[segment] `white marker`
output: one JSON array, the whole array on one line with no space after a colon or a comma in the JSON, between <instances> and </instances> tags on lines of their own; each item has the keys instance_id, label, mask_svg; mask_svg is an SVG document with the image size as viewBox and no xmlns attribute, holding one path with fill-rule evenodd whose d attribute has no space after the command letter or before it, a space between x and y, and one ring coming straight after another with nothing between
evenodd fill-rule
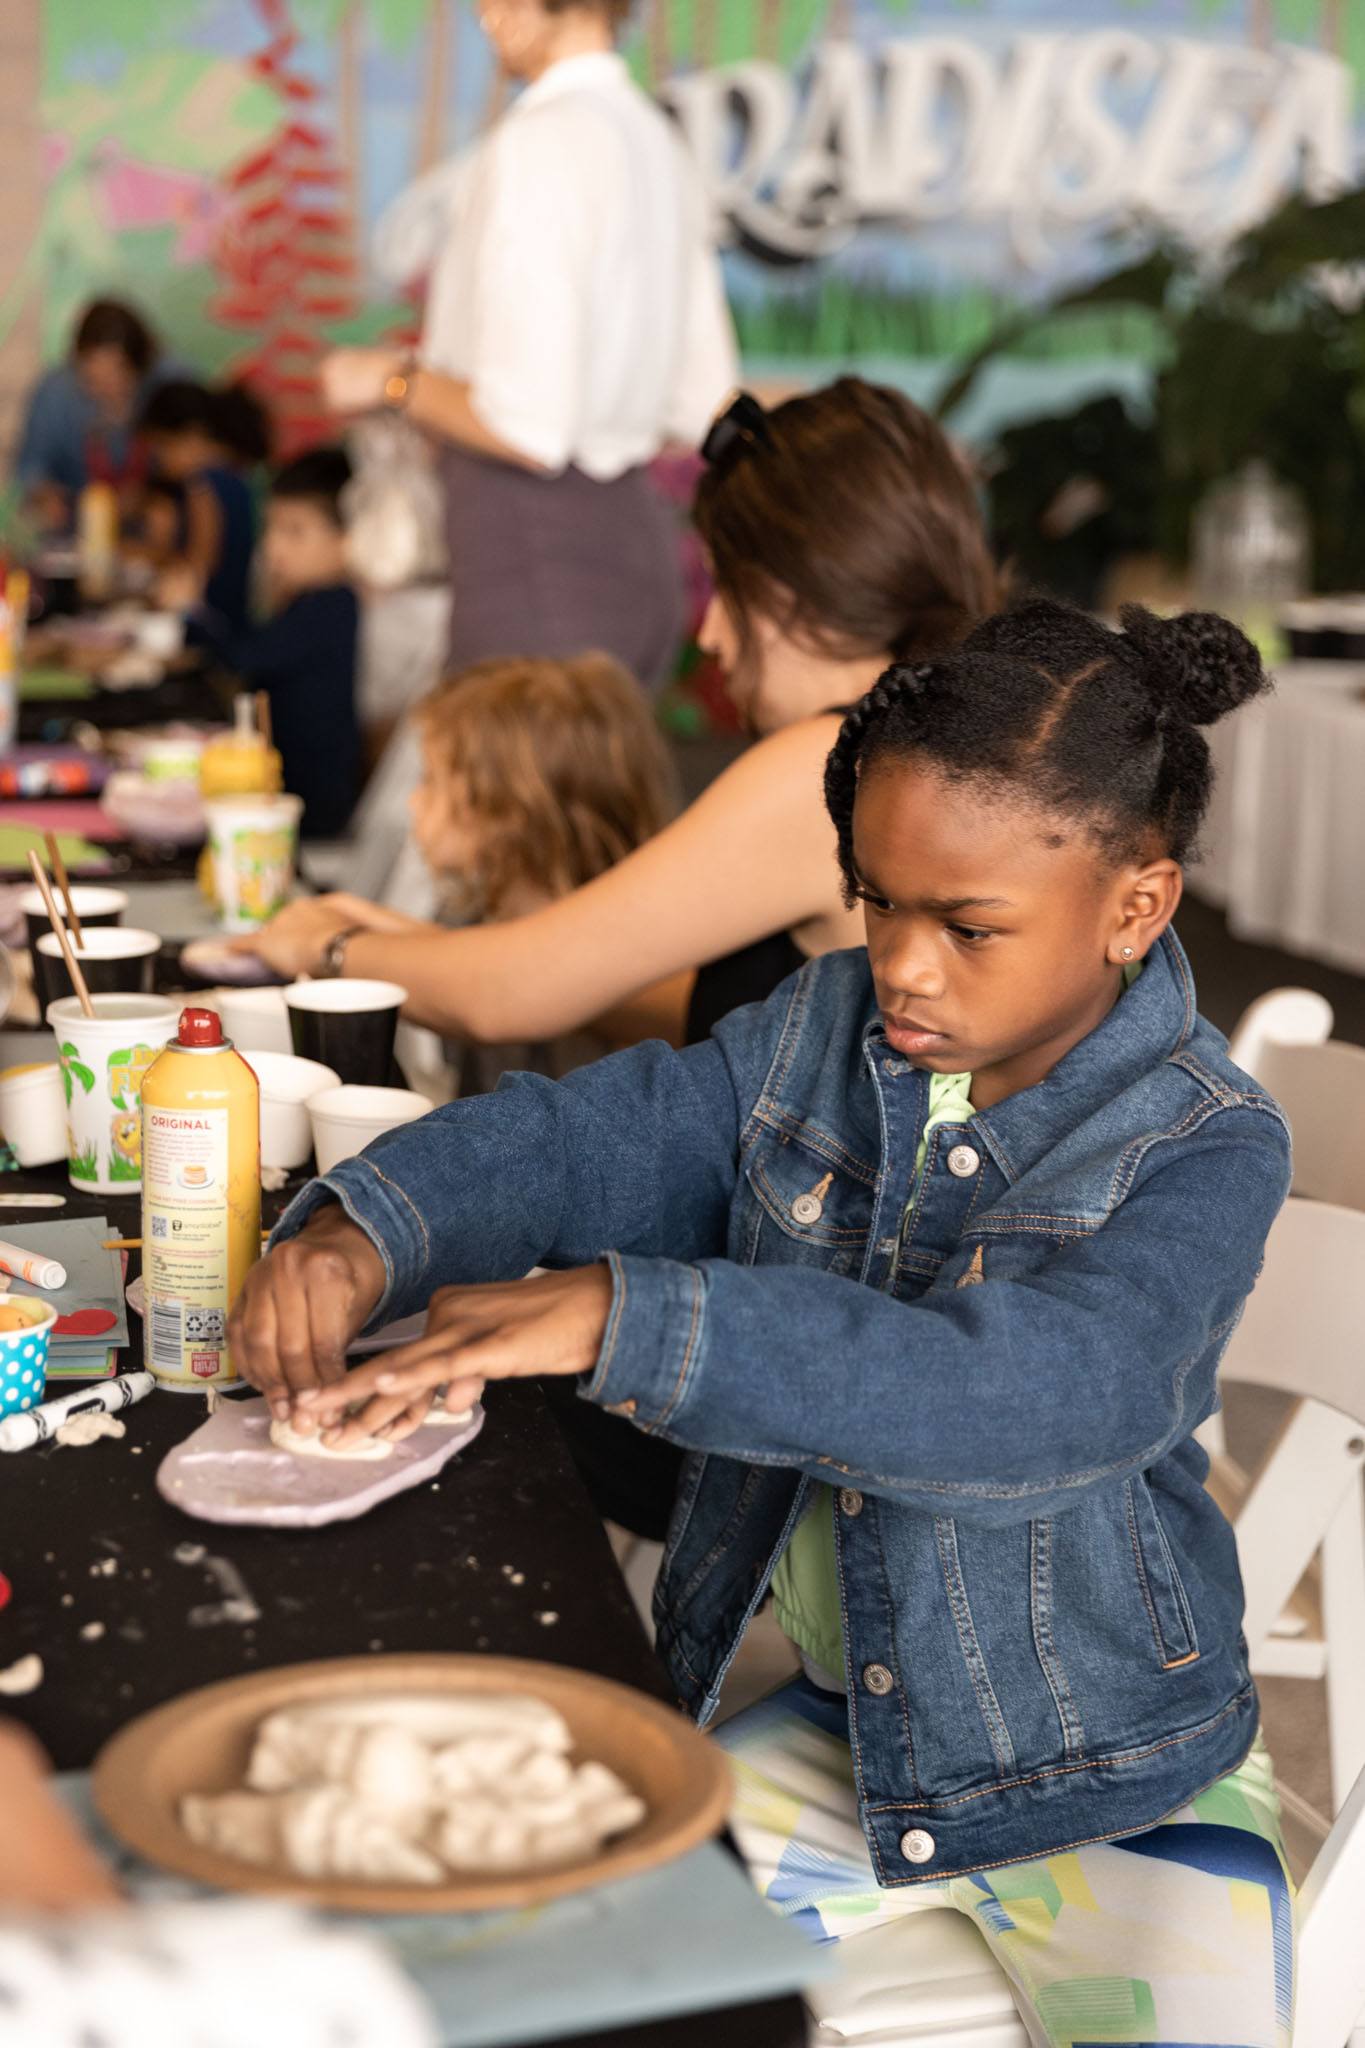
<instances>
[{"instance_id":1,"label":"white marker","mask_svg":"<svg viewBox=\"0 0 1365 2048\"><path fill-rule=\"evenodd\" d=\"M54 1438L58 1428L75 1414L97 1412L115 1412L139 1401L152 1391L156 1383L150 1371L139 1371L119 1376L96 1387L81 1390L11 1416L0 1422L0 1452L14 1452Z\"/></svg>"},{"instance_id":2,"label":"white marker","mask_svg":"<svg viewBox=\"0 0 1365 2048\"><path fill-rule=\"evenodd\" d=\"M65 1285L68 1277L66 1270L57 1260L45 1257L16 1244L0 1239L0 1272L48 1290L57 1289Z\"/></svg>"}]
</instances>

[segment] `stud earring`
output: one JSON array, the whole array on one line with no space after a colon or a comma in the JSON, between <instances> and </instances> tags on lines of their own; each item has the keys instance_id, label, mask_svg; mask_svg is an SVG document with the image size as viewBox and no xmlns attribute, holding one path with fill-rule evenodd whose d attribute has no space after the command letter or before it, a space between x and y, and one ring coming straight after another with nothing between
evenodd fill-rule
<instances>
[{"instance_id":1,"label":"stud earring","mask_svg":"<svg viewBox=\"0 0 1365 2048\"><path fill-rule=\"evenodd\" d=\"M1121 950L1121 957L1125 960L1131 960L1134 956L1134 949L1130 946L1124 946Z\"/></svg>"}]
</instances>

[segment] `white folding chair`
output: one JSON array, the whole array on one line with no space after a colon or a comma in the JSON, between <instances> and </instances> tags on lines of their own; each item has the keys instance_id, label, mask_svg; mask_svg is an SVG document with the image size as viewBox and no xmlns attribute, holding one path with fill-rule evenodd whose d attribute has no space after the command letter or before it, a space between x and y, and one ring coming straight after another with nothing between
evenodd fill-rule
<instances>
[{"instance_id":1,"label":"white folding chair","mask_svg":"<svg viewBox=\"0 0 1365 2048\"><path fill-rule=\"evenodd\" d=\"M1315 991L1291 986L1270 990L1253 1001L1244 1012L1229 1039L1229 1053L1235 1064L1258 1080L1263 1080L1261 1060L1267 1044L1316 1045L1330 1039L1335 1016L1330 1002Z\"/></svg>"},{"instance_id":2,"label":"white folding chair","mask_svg":"<svg viewBox=\"0 0 1365 2048\"><path fill-rule=\"evenodd\" d=\"M1292 1197L1272 1230L1262 1273L1222 1367L1229 1380L1281 1389L1299 1396L1301 1405L1254 1485L1236 1527L1247 1594L1246 1639L1256 1653L1315 1551L1323 1551L1334 1776L1339 1812L1301 1890L1296 2048L1345 2048L1365 2004L1365 1557L1361 1486L1365 1430L1365 1214ZM814 2043L830 2048L1029 2048L1007 1984L976 1930L954 1912L933 1908L841 1943L842 1976L808 1993Z\"/></svg>"},{"instance_id":3,"label":"white folding chair","mask_svg":"<svg viewBox=\"0 0 1365 2048\"><path fill-rule=\"evenodd\" d=\"M1295 1195L1355 1209L1365 1209L1365 1047L1331 1040L1316 1044L1265 1043L1260 1052L1257 1077L1285 1110L1292 1134L1294 1157L1293 1182Z\"/></svg>"},{"instance_id":4,"label":"white folding chair","mask_svg":"<svg viewBox=\"0 0 1365 2048\"><path fill-rule=\"evenodd\" d=\"M1269 990L1247 1006L1229 1039L1229 1056L1245 1072L1269 1087L1264 1070L1267 1054L1276 1046L1318 1046L1329 1040L1335 1020L1332 1005L1316 991L1290 986ZM1207 1419L1198 1432L1200 1443L1220 1466L1226 1462L1226 1438L1224 1418L1221 1410ZM1239 1475L1229 1470L1225 1492L1235 1499Z\"/></svg>"}]
</instances>

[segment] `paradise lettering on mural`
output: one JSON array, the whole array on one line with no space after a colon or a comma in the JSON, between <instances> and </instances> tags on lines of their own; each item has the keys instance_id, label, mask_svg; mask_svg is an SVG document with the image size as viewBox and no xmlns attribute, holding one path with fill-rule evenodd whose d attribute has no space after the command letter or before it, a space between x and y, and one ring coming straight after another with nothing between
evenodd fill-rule
<instances>
[{"instance_id":1,"label":"paradise lettering on mural","mask_svg":"<svg viewBox=\"0 0 1365 2048\"><path fill-rule=\"evenodd\" d=\"M1269 50L1116 29L1019 35L991 44L954 33L888 41L872 52L846 40L823 44L802 76L758 59L676 78L664 89L705 181L719 236L771 262L794 263L830 254L866 225L912 226L958 220L1005 225L1019 262L1042 269L1066 233L1132 220L1161 225L1197 243L1217 244L1264 215L1295 186L1322 198L1352 182L1357 157L1351 122L1352 75L1345 63L1319 51L1283 43Z\"/></svg>"}]
</instances>

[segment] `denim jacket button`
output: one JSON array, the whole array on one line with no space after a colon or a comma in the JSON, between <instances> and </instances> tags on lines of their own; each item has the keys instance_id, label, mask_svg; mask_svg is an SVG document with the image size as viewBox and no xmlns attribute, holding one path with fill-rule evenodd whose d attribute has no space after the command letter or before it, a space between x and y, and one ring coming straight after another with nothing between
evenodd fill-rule
<instances>
[{"instance_id":1,"label":"denim jacket button","mask_svg":"<svg viewBox=\"0 0 1365 2048\"><path fill-rule=\"evenodd\" d=\"M894 1680L892 1673L884 1665L872 1663L863 1670L863 1682L867 1690L875 1696L885 1696L893 1690Z\"/></svg>"},{"instance_id":2,"label":"denim jacket button","mask_svg":"<svg viewBox=\"0 0 1365 2048\"><path fill-rule=\"evenodd\" d=\"M977 1173L981 1165L980 1154L970 1145L963 1144L952 1147L947 1156L948 1171L954 1176L960 1178L967 1178Z\"/></svg>"},{"instance_id":3,"label":"denim jacket button","mask_svg":"<svg viewBox=\"0 0 1365 2048\"><path fill-rule=\"evenodd\" d=\"M934 1856L936 1849L934 1837L927 1830L916 1828L908 1831L902 1836L899 1845L902 1856L911 1863L920 1864L927 1862Z\"/></svg>"},{"instance_id":4,"label":"denim jacket button","mask_svg":"<svg viewBox=\"0 0 1365 2048\"><path fill-rule=\"evenodd\" d=\"M850 1518L858 1516L863 1509L863 1495L857 1489L845 1488L839 1491L838 1500L841 1511Z\"/></svg>"},{"instance_id":5,"label":"denim jacket button","mask_svg":"<svg viewBox=\"0 0 1365 2048\"><path fill-rule=\"evenodd\" d=\"M796 1196L790 1206L790 1212L793 1218L798 1224L809 1225L816 1223L823 1214L823 1202L815 1193L807 1192Z\"/></svg>"}]
</instances>

